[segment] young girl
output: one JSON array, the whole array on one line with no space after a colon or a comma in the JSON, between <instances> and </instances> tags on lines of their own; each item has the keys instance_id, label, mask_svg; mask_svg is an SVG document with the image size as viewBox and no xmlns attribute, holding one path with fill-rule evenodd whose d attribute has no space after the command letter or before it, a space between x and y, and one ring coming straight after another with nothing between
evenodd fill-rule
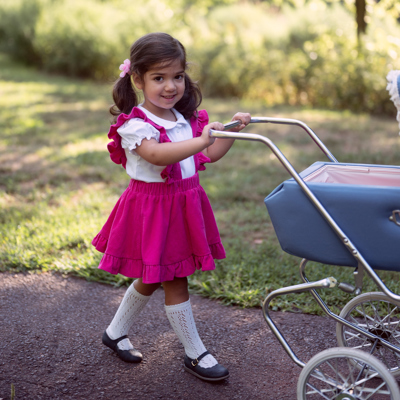
<instances>
[{"instance_id":1,"label":"young girl","mask_svg":"<svg viewBox=\"0 0 400 400\"><path fill-rule=\"evenodd\" d=\"M206 110L196 111L201 102L201 94L199 89L186 73L187 66L185 49L179 41L164 33L151 33L137 40L131 47L130 60L126 60L120 67L122 71L114 86L113 93L114 105L110 110L115 122L111 127L108 136L113 141L107 145L112 161L123 165L131 179L130 184L117 203L103 228L93 241L93 245L104 255L98 267L113 274L119 273L128 277L137 278L127 291L111 323L103 334L103 344L114 350L123 361L136 363L142 361L142 354L133 347L126 335L154 291L162 285L165 292L165 308L170 324L185 348L184 368L202 380L216 381L227 378L229 373L206 349L198 334L193 317L189 298L187 277L199 269L206 271L215 269L214 259L226 258L209 201L203 189L200 185L197 171L205 169L204 163L216 161L226 154L232 144L233 140L212 138L209 134L210 129L224 130L223 124L216 122L209 124ZM250 114L238 113L231 120L240 120L241 124L232 130L242 130L250 121ZM143 93L143 102L139 104L135 88Z\"/></svg>"}]
</instances>

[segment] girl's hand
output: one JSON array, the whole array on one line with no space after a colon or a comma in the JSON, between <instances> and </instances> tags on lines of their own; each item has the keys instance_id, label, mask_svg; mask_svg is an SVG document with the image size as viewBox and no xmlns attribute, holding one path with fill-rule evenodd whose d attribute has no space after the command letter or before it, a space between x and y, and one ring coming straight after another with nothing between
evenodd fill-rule
<instances>
[{"instance_id":1,"label":"girl's hand","mask_svg":"<svg viewBox=\"0 0 400 400\"><path fill-rule=\"evenodd\" d=\"M218 122L214 122L207 125L203 128L203 131L201 137L203 139L205 144L205 148L208 147L214 143L216 138L210 136L210 129L212 129L222 131L224 130L224 126L222 123Z\"/></svg>"},{"instance_id":2,"label":"girl's hand","mask_svg":"<svg viewBox=\"0 0 400 400\"><path fill-rule=\"evenodd\" d=\"M249 124L251 119L251 115L248 113L239 113L241 112L237 113L233 116L232 121L240 120L243 123L239 125L228 130L234 132L238 132L244 128Z\"/></svg>"}]
</instances>

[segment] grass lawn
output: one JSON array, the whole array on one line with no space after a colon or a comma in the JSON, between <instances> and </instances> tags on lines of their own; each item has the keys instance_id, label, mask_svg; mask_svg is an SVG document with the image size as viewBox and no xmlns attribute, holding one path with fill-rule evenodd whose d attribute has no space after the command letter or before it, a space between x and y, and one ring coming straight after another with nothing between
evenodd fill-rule
<instances>
[{"instance_id":1,"label":"grass lawn","mask_svg":"<svg viewBox=\"0 0 400 400\"><path fill-rule=\"evenodd\" d=\"M124 170L110 161L106 148L109 123L108 108L111 102L111 85L47 75L13 63L4 56L0 56L0 271L55 271L77 275L90 280L119 285L129 284L130 280L105 273L97 268L101 255L92 248L90 242L105 221L117 199L130 181ZM280 248L262 199L289 176L267 147L257 142L236 142L227 156L201 173L202 184L210 198L228 255L226 260L218 261L216 271L212 273L197 273L190 278L190 287L193 292L221 300L226 304L235 304L248 307L257 306L266 293L280 287L299 283L298 268L299 259L285 254ZM206 99L203 104L212 119L227 123L236 111L250 111L252 115L293 118L306 122L319 136L339 161L400 165L400 141L396 119L374 117L333 111L288 108L266 109L260 105L228 100ZM303 131L297 127L269 125L252 125L246 131L266 135L276 143L298 171L326 158ZM301 294L278 299L272 305L282 310L319 312L308 294ZM310 264L308 275L312 280L330 276L352 283L352 268ZM340 307L348 296L336 288L322 293L329 304ZM397 274L379 273L391 289L399 293L400 286ZM364 290L377 290L366 278Z\"/></svg>"}]
</instances>

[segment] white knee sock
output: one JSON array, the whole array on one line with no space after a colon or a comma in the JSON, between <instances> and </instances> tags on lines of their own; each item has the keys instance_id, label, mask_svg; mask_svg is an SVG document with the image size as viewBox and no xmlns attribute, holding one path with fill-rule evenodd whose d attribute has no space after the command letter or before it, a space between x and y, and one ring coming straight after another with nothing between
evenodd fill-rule
<instances>
[{"instance_id":1,"label":"white knee sock","mask_svg":"<svg viewBox=\"0 0 400 400\"><path fill-rule=\"evenodd\" d=\"M194 320L190 300L183 303L175 305L165 306L166 313L172 327L185 349L185 351L188 357L194 359L196 358L206 351L205 347L199 336ZM200 360L199 365L204 368L210 368L219 363L217 361L211 354L207 354L204 358Z\"/></svg>"},{"instance_id":2,"label":"white knee sock","mask_svg":"<svg viewBox=\"0 0 400 400\"><path fill-rule=\"evenodd\" d=\"M115 315L112 321L106 330L109 337L114 340L122 336L127 335L135 319L139 314L148 302L151 296L146 296L139 293L135 288L133 283L127 290ZM134 349L129 339L124 339L118 343L119 350L127 350Z\"/></svg>"}]
</instances>

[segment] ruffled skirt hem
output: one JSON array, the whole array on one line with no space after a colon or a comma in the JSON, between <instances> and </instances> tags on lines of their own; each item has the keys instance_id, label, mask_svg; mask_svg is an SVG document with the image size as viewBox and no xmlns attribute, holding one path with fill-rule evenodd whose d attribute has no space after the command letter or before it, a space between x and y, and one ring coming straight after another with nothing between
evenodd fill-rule
<instances>
[{"instance_id":1,"label":"ruffled skirt hem","mask_svg":"<svg viewBox=\"0 0 400 400\"><path fill-rule=\"evenodd\" d=\"M219 259L225 258L225 254L211 206L197 175L170 183L148 183L132 180L118 201L102 229L92 242L95 248L104 254L99 267L113 274L120 274L133 278L142 277L144 283L153 283L173 280L176 277L186 277L198 270L206 271L215 269L214 258Z\"/></svg>"},{"instance_id":2,"label":"ruffled skirt hem","mask_svg":"<svg viewBox=\"0 0 400 400\"><path fill-rule=\"evenodd\" d=\"M116 257L105 252L99 265L99 268L115 275L120 274L130 278L142 278L144 283L149 284L167 281L171 281L176 277L186 277L192 275L196 270L209 271L216 269L214 259L222 259L226 257L222 243L217 243L209 246L210 253L202 256L192 255L186 259L169 265L149 265L140 259L133 259ZM94 238L92 243L97 250L104 253L107 247L107 240L100 233Z\"/></svg>"}]
</instances>

